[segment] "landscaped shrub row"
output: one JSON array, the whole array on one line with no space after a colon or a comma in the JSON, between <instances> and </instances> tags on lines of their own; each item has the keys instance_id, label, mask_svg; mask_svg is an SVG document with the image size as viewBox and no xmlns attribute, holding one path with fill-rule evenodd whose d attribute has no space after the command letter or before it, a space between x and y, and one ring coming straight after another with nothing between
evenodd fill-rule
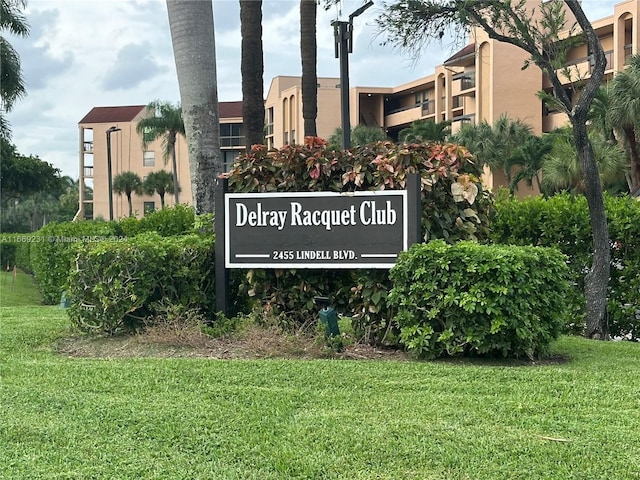
<instances>
[{"instance_id":1,"label":"landscaped shrub row","mask_svg":"<svg viewBox=\"0 0 640 480\"><path fill-rule=\"evenodd\" d=\"M227 176L230 190L236 192L329 191L338 192L365 190L404 189L408 174L415 173L421 176L422 216L422 238L426 241L436 238L445 239L449 242L476 239L483 241L489 237L488 220L492 207L492 201L488 193L481 190L479 180L481 168L472 162L470 153L463 147L450 144L429 143L396 145L390 142L380 142L344 152L328 148L325 141L309 136L303 145L290 145L278 150L269 150L263 146L255 146L249 154L240 156ZM316 308L312 298L319 295L332 297L336 309L354 317L354 325L360 334L374 344L379 342L395 329L392 310L387 305L386 298L391 286L386 270L252 270L247 272L241 291L252 296L267 309L277 313L286 313L294 323L301 325L316 317Z\"/></svg>"},{"instance_id":2,"label":"landscaped shrub row","mask_svg":"<svg viewBox=\"0 0 640 480\"><path fill-rule=\"evenodd\" d=\"M582 196L563 194L544 199L539 197L520 200L504 197L496 201L496 215L491 224L493 241L500 243L556 247L567 255L572 287L566 298L574 324L573 329L580 334L584 326L585 307L584 292L584 277L591 264L592 246L591 230L586 199ZM640 240L640 202L628 197L604 197L610 233L612 261L608 295L608 313L610 333L614 336L640 339Z\"/></svg>"},{"instance_id":3,"label":"landscaped shrub row","mask_svg":"<svg viewBox=\"0 0 640 480\"><path fill-rule=\"evenodd\" d=\"M71 265L79 245L96 243L107 240L119 240L147 232L156 232L162 236L180 235L194 231L195 216L193 208L184 204L151 213L141 219L125 218L116 222L94 221L51 223L32 234L16 234L2 235L3 240L0 245L3 264L14 264L26 271L34 273L43 297L44 304L55 304L59 302L64 289Z\"/></svg>"},{"instance_id":4,"label":"landscaped shrub row","mask_svg":"<svg viewBox=\"0 0 640 480\"><path fill-rule=\"evenodd\" d=\"M174 305L187 310L193 309L206 316L211 315L215 304L214 271L214 237L194 234L169 237L162 237L154 231L119 241L106 241L94 244L82 244L76 250L76 256L66 287L70 302L69 315L74 325L85 331L109 334L138 327L145 318L161 314L167 306Z\"/></svg>"},{"instance_id":5,"label":"landscaped shrub row","mask_svg":"<svg viewBox=\"0 0 640 480\"><path fill-rule=\"evenodd\" d=\"M95 243L112 238L119 238L115 222L93 221L88 222L82 221L78 222L52 223L47 225L34 234L35 241L31 243L30 253L32 270L35 276L45 304L55 304L59 302L65 287L68 277L71 263L74 258L77 247L89 243Z\"/></svg>"},{"instance_id":6,"label":"landscaped shrub row","mask_svg":"<svg viewBox=\"0 0 640 480\"><path fill-rule=\"evenodd\" d=\"M447 355L467 354L496 355L531 358L546 351L551 341L559 336L567 320L565 298L568 288L566 258L558 250L546 248L488 245L466 242L448 245L441 241L433 241L428 244L414 245L408 252L404 252L389 274L394 284L388 301L398 309L396 319L401 330L400 341L411 351L420 357L431 358Z\"/></svg>"}]
</instances>

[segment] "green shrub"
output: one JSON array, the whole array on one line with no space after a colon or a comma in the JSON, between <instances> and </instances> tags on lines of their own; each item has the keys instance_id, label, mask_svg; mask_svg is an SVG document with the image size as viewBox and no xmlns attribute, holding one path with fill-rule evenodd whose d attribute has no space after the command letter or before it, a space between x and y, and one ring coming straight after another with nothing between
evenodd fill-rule
<instances>
[{"instance_id":1,"label":"green shrub","mask_svg":"<svg viewBox=\"0 0 640 480\"><path fill-rule=\"evenodd\" d=\"M79 245L94 244L117 236L117 227L114 222L94 221L82 221L79 222L50 223L34 234L38 240L31 243L30 255L32 268L42 294L44 304L55 304L59 302L66 285L72 260L75 256L76 249Z\"/></svg>"},{"instance_id":2,"label":"green shrub","mask_svg":"<svg viewBox=\"0 0 640 480\"><path fill-rule=\"evenodd\" d=\"M129 217L124 217L118 220L118 224L123 236L128 237L132 237L138 235L141 231L141 225L140 221L134 216Z\"/></svg>"},{"instance_id":3,"label":"green shrub","mask_svg":"<svg viewBox=\"0 0 640 480\"><path fill-rule=\"evenodd\" d=\"M568 287L568 273L564 255L555 249L491 245L482 245L472 242L461 242L450 246L441 241L433 241L428 244L414 245L408 252L404 252L389 274L394 284L388 299L398 310L396 319L400 327L400 338L405 347L420 357L433 358L445 355L474 354L532 358L546 351L551 341L559 336L567 318L565 298Z\"/></svg>"},{"instance_id":4,"label":"green shrub","mask_svg":"<svg viewBox=\"0 0 640 480\"><path fill-rule=\"evenodd\" d=\"M195 214L193 207L183 204L164 208L147 214L141 219L130 217L123 218L118 221L118 225L124 236L131 237L147 232L155 232L165 237L170 236L181 235L194 232Z\"/></svg>"},{"instance_id":5,"label":"green shrub","mask_svg":"<svg viewBox=\"0 0 640 480\"><path fill-rule=\"evenodd\" d=\"M322 191L340 192L405 188L408 174L417 173L421 178L422 216L422 239L442 238L452 243L464 239L486 241L489 235L488 221L492 208L492 200L488 192L482 192L479 180L481 169L473 162L469 153L464 147L450 144L427 143L399 145L386 141L355 148L345 152L330 149L322 139L308 137L303 145L288 145L279 150L270 150L258 145L248 154L240 156L227 175L231 192ZM240 290L257 300L256 305L263 304L265 309L276 314L286 314L293 317L293 322L302 325L317 317L317 309L313 303L314 296L328 296L332 298L334 307L354 318L354 327L368 342L377 343L386 338L394 326L392 312L386 304L386 293L391 287L387 271L345 270L306 270L252 270L247 273Z\"/></svg>"},{"instance_id":6,"label":"green shrub","mask_svg":"<svg viewBox=\"0 0 640 480\"><path fill-rule=\"evenodd\" d=\"M149 213L139 220L139 228L137 233L150 232L155 232L165 237L189 233L193 233L194 229L195 213L193 207L184 204L180 204L175 206L169 207Z\"/></svg>"},{"instance_id":7,"label":"green shrub","mask_svg":"<svg viewBox=\"0 0 640 480\"><path fill-rule=\"evenodd\" d=\"M161 314L168 304L178 305L184 309L196 309L205 316L211 315L215 304L214 273L214 238L192 234L183 236L161 237L157 232L149 232L122 241L80 245L67 285L67 291L70 302L69 314L73 324L84 331L111 334L140 326L143 319Z\"/></svg>"},{"instance_id":8,"label":"green shrub","mask_svg":"<svg viewBox=\"0 0 640 480\"><path fill-rule=\"evenodd\" d=\"M591 265L592 251L591 229L587 204L585 197L563 194L544 199L539 197L520 200L503 196L496 203L496 213L491 223L492 237L496 243L556 247L567 256L572 285L566 300L572 317L571 328L576 334L584 330L585 314L584 277ZM607 197L605 201L611 244L611 270L608 295L608 316L610 333L617 337L640 338L640 320L639 316L640 290L640 202L628 197Z\"/></svg>"}]
</instances>

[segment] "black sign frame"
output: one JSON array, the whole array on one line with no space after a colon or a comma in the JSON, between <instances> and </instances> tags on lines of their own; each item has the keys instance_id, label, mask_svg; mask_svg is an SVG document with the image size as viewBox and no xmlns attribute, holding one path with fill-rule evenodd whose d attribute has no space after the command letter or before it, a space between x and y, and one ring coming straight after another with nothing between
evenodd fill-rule
<instances>
[{"instance_id":1,"label":"black sign frame","mask_svg":"<svg viewBox=\"0 0 640 480\"><path fill-rule=\"evenodd\" d=\"M408 192L404 190L385 190L381 191L361 191L344 193L330 192L231 193L225 194L225 268L339 268L391 268L397 259L398 254L408 248Z\"/></svg>"}]
</instances>

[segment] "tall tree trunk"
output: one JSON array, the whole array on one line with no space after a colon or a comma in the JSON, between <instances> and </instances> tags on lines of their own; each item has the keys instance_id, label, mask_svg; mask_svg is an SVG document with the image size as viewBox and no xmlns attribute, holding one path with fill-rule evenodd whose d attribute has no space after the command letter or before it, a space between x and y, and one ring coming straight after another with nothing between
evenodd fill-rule
<instances>
[{"instance_id":1,"label":"tall tree trunk","mask_svg":"<svg viewBox=\"0 0 640 480\"><path fill-rule=\"evenodd\" d=\"M129 217L132 217L133 211L132 205L132 201L131 192L130 192L126 194L127 196L129 211Z\"/></svg>"},{"instance_id":2,"label":"tall tree trunk","mask_svg":"<svg viewBox=\"0 0 640 480\"><path fill-rule=\"evenodd\" d=\"M220 147L216 62L212 0L166 0L174 54L176 65L186 137L189 148L189 164L194 206L197 213L213 213L215 209L215 181L217 174L222 173L223 169Z\"/></svg>"},{"instance_id":3,"label":"tall tree trunk","mask_svg":"<svg viewBox=\"0 0 640 480\"><path fill-rule=\"evenodd\" d=\"M574 140L579 157L584 179L585 189L584 193L588 203L593 245L592 266L585 278L586 314L587 312L585 335L589 338L604 340L609 338L607 315L607 293L610 270L610 245L608 227L602 189L591 143L588 138L586 125L577 123L574 126Z\"/></svg>"},{"instance_id":4,"label":"tall tree trunk","mask_svg":"<svg viewBox=\"0 0 640 480\"><path fill-rule=\"evenodd\" d=\"M316 27L317 5L316 0L300 0L300 38L302 69L302 105L304 124L304 136L317 136L317 127L316 123L317 115L317 50Z\"/></svg>"},{"instance_id":5,"label":"tall tree trunk","mask_svg":"<svg viewBox=\"0 0 640 480\"><path fill-rule=\"evenodd\" d=\"M627 138L629 153L631 164L631 168L632 178L634 183L633 187L634 189L640 186L640 154L638 150L638 143L636 137L635 130L633 126L629 126L631 127L624 128L624 134Z\"/></svg>"},{"instance_id":6,"label":"tall tree trunk","mask_svg":"<svg viewBox=\"0 0 640 480\"><path fill-rule=\"evenodd\" d=\"M262 24L262 0L240 0L241 41L241 69L243 104L243 125L247 153L251 150L251 145L264 143L264 120L265 112L264 108L263 65Z\"/></svg>"},{"instance_id":7,"label":"tall tree trunk","mask_svg":"<svg viewBox=\"0 0 640 480\"><path fill-rule=\"evenodd\" d=\"M174 191L175 205L179 205L179 190L177 170L177 163L175 147L175 141L174 146L172 150L172 165L173 175ZM164 207L164 202L162 202L162 203Z\"/></svg>"},{"instance_id":8,"label":"tall tree trunk","mask_svg":"<svg viewBox=\"0 0 640 480\"><path fill-rule=\"evenodd\" d=\"M607 294L610 271L610 245L609 234L601 182L592 146L589 139L587 129L587 117L590 105L603 81L606 64L606 58L600 41L582 9L578 0L564 0L582 27L590 50L595 60L595 64L590 78L586 83L577 102L573 107L570 103L566 105L573 129L574 141L579 158L585 185L585 195L588 202L593 244L592 266L585 278L586 313L587 314L585 335L589 338L604 340L609 339L607 312Z\"/></svg>"}]
</instances>

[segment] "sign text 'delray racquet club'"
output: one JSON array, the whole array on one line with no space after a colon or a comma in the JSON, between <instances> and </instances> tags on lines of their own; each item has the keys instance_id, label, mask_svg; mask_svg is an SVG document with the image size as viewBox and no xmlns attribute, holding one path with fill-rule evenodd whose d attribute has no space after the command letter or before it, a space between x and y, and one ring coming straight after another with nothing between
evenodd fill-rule
<instances>
[{"instance_id":1,"label":"sign text 'delray racquet club'","mask_svg":"<svg viewBox=\"0 0 640 480\"><path fill-rule=\"evenodd\" d=\"M225 267L232 268L389 268L395 263L400 252L407 249L410 243L410 229L408 215L408 192L404 190L387 191L364 191L344 193L324 192L232 193L225 194Z\"/></svg>"}]
</instances>

